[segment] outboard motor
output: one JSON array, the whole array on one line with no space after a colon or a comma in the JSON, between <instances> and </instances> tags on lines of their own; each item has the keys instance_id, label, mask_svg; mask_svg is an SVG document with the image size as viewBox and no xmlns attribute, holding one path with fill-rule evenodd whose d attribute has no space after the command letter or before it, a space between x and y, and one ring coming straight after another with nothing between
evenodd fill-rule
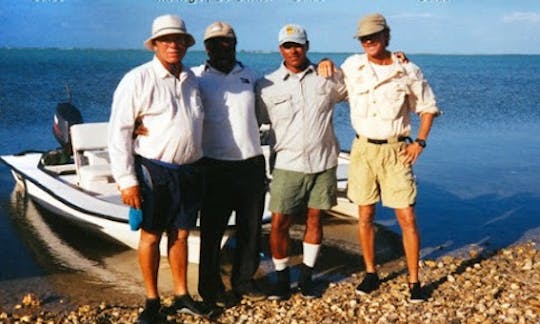
<instances>
[{"instance_id":1,"label":"outboard motor","mask_svg":"<svg viewBox=\"0 0 540 324\"><path fill-rule=\"evenodd\" d=\"M71 156L72 154L72 150L70 134L70 127L75 124L79 124L84 123L80 112L75 106L70 103L59 103L56 108L56 112L54 116L54 122L52 130L54 135L56 139L62 147L66 155Z\"/></svg>"}]
</instances>

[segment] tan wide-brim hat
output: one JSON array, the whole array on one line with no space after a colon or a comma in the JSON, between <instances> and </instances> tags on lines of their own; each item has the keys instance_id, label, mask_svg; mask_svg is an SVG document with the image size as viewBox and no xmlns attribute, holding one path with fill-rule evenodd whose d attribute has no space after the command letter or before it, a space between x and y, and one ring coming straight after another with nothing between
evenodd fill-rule
<instances>
[{"instance_id":1,"label":"tan wide-brim hat","mask_svg":"<svg viewBox=\"0 0 540 324\"><path fill-rule=\"evenodd\" d=\"M356 32L355 38L359 38L365 36L377 33L385 29L390 29L387 24L384 16L378 13L373 13L375 14L370 14L363 17L359 20L358 25L357 34Z\"/></svg>"},{"instance_id":2,"label":"tan wide-brim hat","mask_svg":"<svg viewBox=\"0 0 540 324\"><path fill-rule=\"evenodd\" d=\"M186 27L184 21L180 17L173 15L163 15L158 17L153 21L152 30L152 36L144 42L145 47L150 50L153 50L153 41L158 38L162 36L174 34L180 34L186 36L187 42L186 46L189 47L193 46L195 44L195 40L192 35L187 32Z\"/></svg>"},{"instance_id":3,"label":"tan wide-brim hat","mask_svg":"<svg viewBox=\"0 0 540 324\"><path fill-rule=\"evenodd\" d=\"M213 23L206 28L204 35L204 41L205 41L212 38L219 37L224 37L234 39L236 39L236 36L232 26L227 23L218 21Z\"/></svg>"}]
</instances>

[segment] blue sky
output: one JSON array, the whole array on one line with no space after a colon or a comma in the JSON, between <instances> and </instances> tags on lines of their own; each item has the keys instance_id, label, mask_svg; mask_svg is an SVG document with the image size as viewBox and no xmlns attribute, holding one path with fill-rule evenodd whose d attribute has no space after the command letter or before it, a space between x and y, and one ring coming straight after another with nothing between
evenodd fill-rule
<instances>
[{"instance_id":1,"label":"blue sky","mask_svg":"<svg viewBox=\"0 0 540 324\"><path fill-rule=\"evenodd\" d=\"M311 50L319 52L359 52L359 44L353 37L358 19L368 13L379 12L385 15L392 30L391 49L415 53L461 54L497 54L501 53L540 54L540 0L375 0L369 1L349 0L109 0L3 0L0 9L0 47L120 48L144 49L142 43L149 35L153 18L164 13L173 13L182 17L197 41L194 49L202 49L202 36L207 25L218 20L229 22L235 29L239 40L238 49L247 50L273 51L277 49L277 33L285 23L297 23L306 27L311 43Z\"/></svg>"}]
</instances>

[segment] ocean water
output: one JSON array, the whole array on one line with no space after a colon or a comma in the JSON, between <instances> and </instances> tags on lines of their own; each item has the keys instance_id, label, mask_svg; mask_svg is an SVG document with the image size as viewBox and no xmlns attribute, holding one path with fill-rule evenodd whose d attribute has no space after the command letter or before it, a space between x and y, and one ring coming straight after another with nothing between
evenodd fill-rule
<instances>
[{"instance_id":1,"label":"ocean water","mask_svg":"<svg viewBox=\"0 0 540 324\"><path fill-rule=\"evenodd\" d=\"M426 149L415 167L419 188L417 215L422 238L422 257L434 257L447 253L456 253L475 245L484 248L494 249L529 239L537 240L540 235L540 141L539 133L540 111L540 56L507 55L503 56L412 55L408 57L420 66L435 92L444 114L435 121ZM52 120L57 102L67 101L66 86L70 89L72 101L81 111L85 121L106 121L109 115L112 94L121 77L131 68L151 59L150 52L131 50L0 49L0 154L11 154L26 150L47 150L58 146L51 132ZM11 258L31 254L27 245L20 240L26 230L16 225L13 195L14 183L7 167L2 164L0 170L0 279L19 275L25 271L32 275L38 271L30 257L24 264L8 262ZM281 61L278 53L254 53L240 52L237 58L262 75L275 69ZM349 149L354 134L350 126L348 105L344 102L336 108L334 120L342 149ZM377 222L398 233L399 229L391 210L378 208ZM324 57L329 57L339 64L350 54L312 53L309 57L315 62ZM184 61L189 66L197 65L205 60L205 52L189 52Z\"/></svg>"}]
</instances>

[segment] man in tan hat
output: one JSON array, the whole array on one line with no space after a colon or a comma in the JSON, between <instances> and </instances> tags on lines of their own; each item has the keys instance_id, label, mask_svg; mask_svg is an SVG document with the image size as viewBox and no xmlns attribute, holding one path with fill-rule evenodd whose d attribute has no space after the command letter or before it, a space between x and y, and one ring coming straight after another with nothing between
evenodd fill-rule
<instances>
[{"instance_id":1,"label":"man in tan hat","mask_svg":"<svg viewBox=\"0 0 540 324\"><path fill-rule=\"evenodd\" d=\"M195 164L202 156L203 107L201 102L197 80L191 71L183 66L182 60L187 50L195 41L187 31L184 22L179 17L170 15L156 17L153 23L151 37L143 44L155 53L153 60L135 68L126 74L120 82L114 94L109 129L109 146L113 175L120 189L123 202L134 209L142 210L143 219L140 227L139 262L146 290L146 305L139 318L139 323L155 323L162 319L157 281L160 258L159 246L163 231L167 231L168 245L168 256L174 284L174 302L171 310L199 315L204 313L201 304L193 301L189 294L187 286L187 240L190 228L195 226L202 193L202 182L199 169ZM132 137L136 120L140 120L148 130L146 136Z\"/></svg>"},{"instance_id":2,"label":"man in tan hat","mask_svg":"<svg viewBox=\"0 0 540 324\"><path fill-rule=\"evenodd\" d=\"M204 158L202 162L206 171L207 189L201 213L201 251L199 269L199 293L208 304L226 307L234 305L239 297L254 301L267 298L255 285L252 278L258 268L260 260L261 220L264 208L266 174L265 169L265 161L260 143L259 132L255 111L255 90L256 74L236 59L236 50L237 38L232 27L224 22L214 22L207 27L204 36L204 43L208 58L205 63L192 69L199 80L202 101L206 111L203 132L203 146ZM236 245L232 270L231 282L233 294L226 293L220 272L221 241L229 219L233 210L235 214L236 226Z\"/></svg>"},{"instance_id":3,"label":"man in tan hat","mask_svg":"<svg viewBox=\"0 0 540 324\"><path fill-rule=\"evenodd\" d=\"M351 120L356 136L351 148L351 159L348 174L348 197L359 206L359 237L366 269L366 276L356 289L358 294L367 294L379 288L379 279L376 273L374 249L375 235L373 220L375 215L375 204L381 199L383 205L394 209L403 234L403 242L409 274L410 302L419 302L424 300L418 276L419 249L420 243L414 208L417 194L416 184L412 166L424 150L434 117L440 114L433 92L417 66L412 63L403 64L387 48L390 38L390 30L382 14L371 14L359 19L357 36L365 53L353 55L346 59L342 66L349 96ZM415 141L410 140L411 132L411 114L416 114L421 118Z\"/></svg>"},{"instance_id":4,"label":"man in tan hat","mask_svg":"<svg viewBox=\"0 0 540 324\"><path fill-rule=\"evenodd\" d=\"M260 97L261 122L270 124L276 140L271 149L276 155L272 176L269 207L272 213L270 240L270 248L276 273L277 281L269 296L270 300L286 300L291 296L289 253L289 230L294 218L299 217L306 225L303 241L303 260L299 267L300 271L298 286L304 298L317 298L321 295L312 279L313 272L322 240L323 232L321 221L322 214L337 203L337 185L336 170L338 162L339 146L332 124L333 109L336 103L345 99L346 91L341 73L335 73L329 78L322 78L317 71L317 66L311 63L307 56L309 45L307 34L303 27L293 24L287 24L281 29L278 36L279 50L283 58L283 62L278 69L258 81L257 93Z\"/></svg>"}]
</instances>

